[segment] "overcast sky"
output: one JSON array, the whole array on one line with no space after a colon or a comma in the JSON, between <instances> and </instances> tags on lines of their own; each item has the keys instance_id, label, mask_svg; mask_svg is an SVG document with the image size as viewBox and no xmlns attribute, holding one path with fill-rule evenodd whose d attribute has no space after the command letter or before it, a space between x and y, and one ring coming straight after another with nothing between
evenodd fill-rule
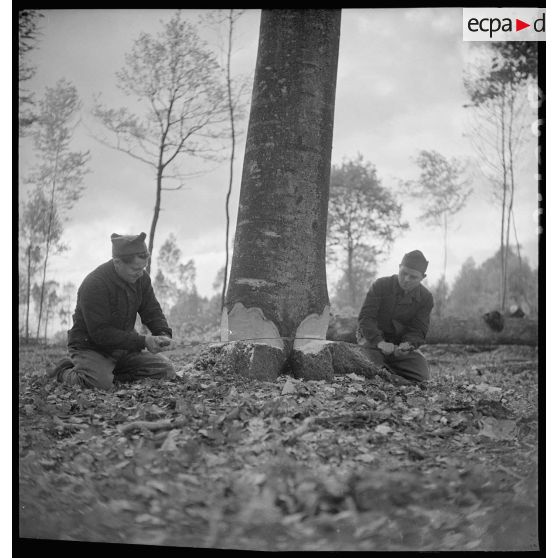
<instances>
[{"instance_id":1,"label":"overcast sky","mask_svg":"<svg viewBox=\"0 0 558 558\"><path fill-rule=\"evenodd\" d=\"M337 85L332 163L339 164L345 157L354 158L359 152L377 168L378 176L387 188L395 188L400 180L416 177L418 172L412 160L420 149L434 149L447 156L468 157L474 155L466 135L467 112L462 106L467 102L462 81L464 64L470 55L471 43L462 42L462 10L457 8L425 8L417 9L343 9ZM95 126L88 114L95 93L100 93L115 107L127 104L127 99L117 90L115 73L124 66L124 56L141 32L156 33L173 14L171 10L47 10L41 22L41 39L31 59L38 69L31 85L40 99L46 86L53 86L60 77L74 83L83 102L83 125L76 129L73 150L91 150L90 173L86 177L84 194L69 215L65 236L71 250L52 259L49 275L61 282L71 281L78 285L89 271L110 257L110 233L149 232L155 193L151 168L95 141L89 131ZM226 163L191 181L183 191L163 193L162 211L156 236L155 253L171 232L177 236L184 260L194 259L197 269L197 284L200 295L213 295L212 284L218 269L224 265L225 214L224 203L228 181L228 167ZM475 176L474 193L465 209L455 217L449 234L448 277L451 283L465 259L471 255L478 264L494 254L499 245L499 208L491 201L490 186L482 177ZM416 202L402 199L410 229L395 241L391 254L380 264L379 275L394 273L404 252L420 248L429 260L429 284L433 284L442 274L443 246L441 229L428 228L417 219L419 212ZM537 266L537 191L535 141L534 135L525 147L518 177L515 212L519 242L531 266ZM257 50L260 10L249 10L240 20L236 36L233 72L247 74L252 82ZM234 231L245 141L243 132L238 147L231 210ZM32 159L31 142L23 141L20 148L20 172L25 176ZM184 10L185 17L196 17L196 11ZM331 270L330 291L336 274Z\"/></svg>"}]
</instances>

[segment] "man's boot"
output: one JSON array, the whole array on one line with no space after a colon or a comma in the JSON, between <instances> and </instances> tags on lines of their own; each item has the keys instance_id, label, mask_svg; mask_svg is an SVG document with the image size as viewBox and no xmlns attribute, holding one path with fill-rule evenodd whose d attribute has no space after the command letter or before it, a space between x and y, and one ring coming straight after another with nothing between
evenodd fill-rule
<instances>
[{"instance_id":1,"label":"man's boot","mask_svg":"<svg viewBox=\"0 0 558 558\"><path fill-rule=\"evenodd\" d=\"M68 357L64 357L55 364L49 364L46 368L46 374L48 379L52 379L54 378L59 379L59 374L64 371L74 366L72 360Z\"/></svg>"}]
</instances>

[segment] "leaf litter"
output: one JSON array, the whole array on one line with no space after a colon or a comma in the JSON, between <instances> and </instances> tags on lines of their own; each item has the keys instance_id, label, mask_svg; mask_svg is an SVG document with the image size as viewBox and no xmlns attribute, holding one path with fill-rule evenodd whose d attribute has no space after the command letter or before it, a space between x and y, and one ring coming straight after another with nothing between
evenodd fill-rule
<instances>
[{"instance_id":1,"label":"leaf litter","mask_svg":"<svg viewBox=\"0 0 558 558\"><path fill-rule=\"evenodd\" d=\"M292 550L430 551L449 550L538 550L538 433L537 348L513 346L482 351L466 346L426 346L425 355L433 357L432 378L426 389L413 385L394 385L378 377L369 379L353 374L334 377L332 382L304 381L281 375L274 383L235 376L199 355L173 353L171 358L183 375L175 380L118 384L108 393L47 382L42 374L46 362L64 354L64 348L43 350L21 346L19 366L19 525L21 537L178 546L287 551Z\"/></svg>"}]
</instances>

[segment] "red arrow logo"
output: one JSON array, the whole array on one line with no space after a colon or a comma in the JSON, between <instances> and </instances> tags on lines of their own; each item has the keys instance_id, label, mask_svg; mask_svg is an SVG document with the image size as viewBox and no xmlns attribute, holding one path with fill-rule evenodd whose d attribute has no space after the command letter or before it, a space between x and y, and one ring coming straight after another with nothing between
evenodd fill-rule
<instances>
[{"instance_id":1,"label":"red arrow logo","mask_svg":"<svg viewBox=\"0 0 558 558\"><path fill-rule=\"evenodd\" d=\"M526 28L530 26L531 25L521 20L516 18L516 32Z\"/></svg>"}]
</instances>

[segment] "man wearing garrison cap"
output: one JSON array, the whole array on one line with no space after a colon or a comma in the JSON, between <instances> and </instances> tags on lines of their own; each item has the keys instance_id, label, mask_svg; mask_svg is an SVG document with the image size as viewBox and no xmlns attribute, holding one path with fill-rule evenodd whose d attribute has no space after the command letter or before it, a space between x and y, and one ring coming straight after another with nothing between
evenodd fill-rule
<instances>
[{"instance_id":1,"label":"man wearing garrison cap","mask_svg":"<svg viewBox=\"0 0 558 558\"><path fill-rule=\"evenodd\" d=\"M416 349L424 343L428 329L433 303L433 296L420 282L425 278L428 262L420 250L414 250L404 255L400 265L398 274L377 279L368 292L358 317L357 340L374 362L409 380L420 382L429 379L429 368L423 355Z\"/></svg>"},{"instance_id":2,"label":"man wearing garrison cap","mask_svg":"<svg viewBox=\"0 0 558 558\"><path fill-rule=\"evenodd\" d=\"M111 234L112 250L112 259L99 266L84 279L78 291L76 308L73 317L73 326L68 333L69 358L65 358L47 369L48 376L66 384L109 390L115 381L128 381L141 378L171 379L175 376L174 367L168 358L158 353L171 343L172 332L153 291L149 275L144 271L149 255L145 242L146 233L136 235ZM151 334L142 336L134 329L137 313Z\"/></svg>"}]
</instances>

